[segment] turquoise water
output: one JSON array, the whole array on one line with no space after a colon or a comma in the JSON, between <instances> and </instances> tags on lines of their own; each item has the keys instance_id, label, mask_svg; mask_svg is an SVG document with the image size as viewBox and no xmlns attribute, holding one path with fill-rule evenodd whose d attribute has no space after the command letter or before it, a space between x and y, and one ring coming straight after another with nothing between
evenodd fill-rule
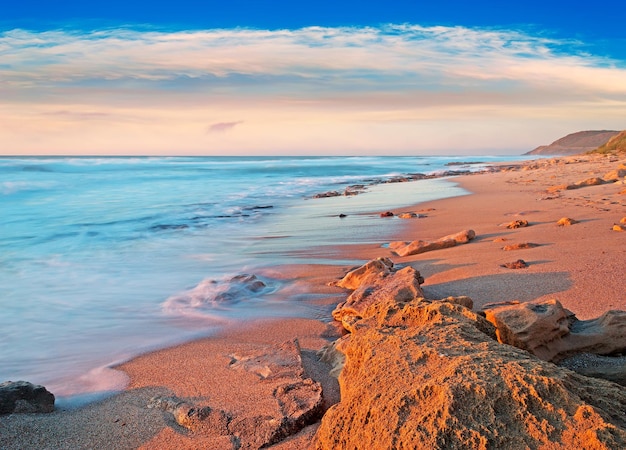
<instances>
[{"instance_id":1,"label":"turquoise water","mask_svg":"<svg viewBox=\"0 0 626 450\"><path fill-rule=\"evenodd\" d=\"M315 315L306 305L285 303L283 282L264 275L263 267L282 264L330 262L301 256L307 247L355 242L375 242L393 223L360 213L391 209L437 198L461 195L465 192L443 179L425 180L408 183L371 185L363 195L313 199L316 193L343 189L350 184L370 184L406 173L436 173L450 168L445 163L464 160L499 161L505 158L381 157L257 157L253 158L137 157L0 157L0 309L0 381L22 379L45 385L61 398L119 389L125 378L106 367L148 350L209 334L216 327L233 320L276 315ZM265 285L256 290L232 278L242 274L255 274ZM279 306L272 300L282 297ZM481 164L468 166L474 171ZM349 217L338 219L340 213Z\"/></svg>"}]
</instances>

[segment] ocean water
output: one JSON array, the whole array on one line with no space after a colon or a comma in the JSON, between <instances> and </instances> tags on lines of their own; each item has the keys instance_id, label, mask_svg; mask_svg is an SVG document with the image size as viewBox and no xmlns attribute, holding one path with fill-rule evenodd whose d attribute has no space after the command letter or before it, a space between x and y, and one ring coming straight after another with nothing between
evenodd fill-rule
<instances>
[{"instance_id":1,"label":"ocean water","mask_svg":"<svg viewBox=\"0 0 626 450\"><path fill-rule=\"evenodd\" d=\"M508 158L380 157L5 157L0 159L0 381L22 379L47 386L61 400L80 402L123 387L126 377L108 367L140 353L209 334L227 322L266 316L323 314L305 303L290 301L283 281L269 277L263 269L281 264L349 262L324 260L306 255L306 249L314 246L375 241L402 221L381 221L373 212L466 193L446 179L427 179L408 183L376 184L395 176L411 173L433 173L460 168L446 163L477 160L489 163ZM311 198L316 194L356 184L371 185L358 196ZM485 164L473 164L463 168L480 169Z\"/></svg>"}]
</instances>

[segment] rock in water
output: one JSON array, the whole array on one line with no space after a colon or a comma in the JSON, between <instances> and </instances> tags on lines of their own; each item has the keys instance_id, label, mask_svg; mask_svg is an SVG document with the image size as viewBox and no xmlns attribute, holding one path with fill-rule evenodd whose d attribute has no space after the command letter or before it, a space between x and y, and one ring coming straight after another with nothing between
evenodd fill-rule
<instances>
[{"instance_id":1,"label":"rock in water","mask_svg":"<svg viewBox=\"0 0 626 450\"><path fill-rule=\"evenodd\" d=\"M44 387L24 381L19 381L15 382L7 381L0 384L0 414L23 413L48 413L54 410L55 396Z\"/></svg>"}]
</instances>

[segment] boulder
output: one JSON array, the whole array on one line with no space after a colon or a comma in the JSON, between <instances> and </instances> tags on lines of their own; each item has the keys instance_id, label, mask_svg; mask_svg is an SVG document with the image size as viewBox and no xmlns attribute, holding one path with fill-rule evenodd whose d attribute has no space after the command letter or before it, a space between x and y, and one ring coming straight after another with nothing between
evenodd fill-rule
<instances>
[{"instance_id":1,"label":"boulder","mask_svg":"<svg viewBox=\"0 0 626 450\"><path fill-rule=\"evenodd\" d=\"M0 384L0 415L4 414L21 413L49 413L54 411L54 405L55 399L54 395L43 386L24 381L7 381Z\"/></svg>"},{"instance_id":2,"label":"boulder","mask_svg":"<svg viewBox=\"0 0 626 450\"><path fill-rule=\"evenodd\" d=\"M379 259L372 260L361 266L348 272L339 282L335 283L336 286L353 290L362 284L372 284L381 279L391 274L394 269L394 263L388 258L377 258Z\"/></svg>"},{"instance_id":3,"label":"boulder","mask_svg":"<svg viewBox=\"0 0 626 450\"><path fill-rule=\"evenodd\" d=\"M457 304L419 299L404 303L388 299L370 306L363 318L354 324L349 339L342 339L336 347L345 355L345 364L340 375L341 401L329 409L323 418L311 447L317 450L370 448L374 449L427 448L435 449L540 448L562 449L581 448L624 448L626 444L626 390L614 383L588 378L536 358L520 349L498 343L494 338L494 327L482 317Z\"/></svg>"},{"instance_id":4,"label":"boulder","mask_svg":"<svg viewBox=\"0 0 626 450\"><path fill-rule=\"evenodd\" d=\"M626 351L626 311L609 311L595 319L583 321L579 320L556 300L523 303L509 302L487 305L484 309L485 318L496 327L496 333L499 341L528 351L543 360L556 362L568 356L580 353L591 353L605 355Z\"/></svg>"},{"instance_id":5,"label":"boulder","mask_svg":"<svg viewBox=\"0 0 626 450\"><path fill-rule=\"evenodd\" d=\"M363 282L352 292L345 302L340 302L332 313L335 320L342 322L345 327L349 328L349 324L355 317L360 318L370 306L376 303L390 299L396 302L407 302L424 296L423 292L420 286L424 281L419 272L409 266L393 272L385 277L374 280L374 282Z\"/></svg>"},{"instance_id":6,"label":"boulder","mask_svg":"<svg viewBox=\"0 0 626 450\"><path fill-rule=\"evenodd\" d=\"M390 248L401 257L414 255L430 251L453 247L460 244L464 244L474 239L476 234L473 230L469 229L451 235L445 236L433 242L419 240L408 242L397 241L390 243Z\"/></svg>"}]
</instances>

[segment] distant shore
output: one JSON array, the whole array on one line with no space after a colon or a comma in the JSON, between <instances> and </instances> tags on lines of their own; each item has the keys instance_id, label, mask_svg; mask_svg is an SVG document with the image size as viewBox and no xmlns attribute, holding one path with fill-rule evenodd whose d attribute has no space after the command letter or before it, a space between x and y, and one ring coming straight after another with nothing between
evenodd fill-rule
<instances>
[{"instance_id":1,"label":"distant shore","mask_svg":"<svg viewBox=\"0 0 626 450\"><path fill-rule=\"evenodd\" d=\"M621 181L573 189L550 189L555 186L572 184L593 177L601 178L626 159L612 156L573 156L505 165L488 173L458 176L452 180L473 194L424 203L392 212L394 216L379 220L397 220L397 212L414 212L419 218L403 220L394 239L399 241L432 240L469 228L476 230L476 239L470 244L400 258L382 242L331 248L310 248L317 254L326 252L329 259L368 260L379 257L390 257L396 264L414 266L426 280L422 287L428 299L462 295L472 297L475 311L488 303L513 300L525 301L555 298L582 319L594 318L611 309L626 310L623 261L626 254L626 232L613 231L613 226L626 216L626 185ZM236 448L236 444L224 437L191 432L175 424L167 413L147 406L154 396L168 396L204 402L238 417L247 417L250 413L272 416L274 405L266 400L268 385L257 378L229 367L244 354L262 351L298 339L305 375L320 383L324 393L324 409L341 399L337 380L329 374L330 368L316 357L316 351L341 335L329 313L346 295L345 291L328 285L352 268L344 265L302 265L274 268L284 279L308 286L301 300L318 308L318 317L261 320L226 329L214 336L141 356L117 367L130 376L130 384L123 393L77 410L58 410L50 414L0 416L0 448ZM314 436L317 425L313 425L267 448L304 449ZM503 269L502 264L522 258L529 265L525 270ZM503 246L527 241L538 245L524 250L504 251ZM517 219L528 221L529 226L515 230L505 228L506 224ZM577 221L572 226L559 226L556 222L565 216Z\"/></svg>"}]
</instances>

